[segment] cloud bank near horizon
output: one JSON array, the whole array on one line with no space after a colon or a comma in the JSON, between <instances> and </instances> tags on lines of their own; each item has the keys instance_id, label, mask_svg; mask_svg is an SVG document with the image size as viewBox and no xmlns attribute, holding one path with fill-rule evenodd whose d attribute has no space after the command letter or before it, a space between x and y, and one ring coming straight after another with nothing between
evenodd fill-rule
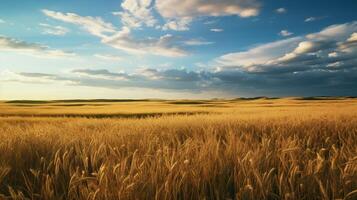
<instances>
[{"instance_id":1,"label":"cloud bank near horizon","mask_svg":"<svg viewBox=\"0 0 357 200\"><path fill-rule=\"evenodd\" d=\"M224 90L232 92L239 91L252 91L258 94L289 95L293 88L294 93L302 95L330 95L335 94L344 95L352 93L357 87L357 21L343 24L333 25L325 28L319 32L277 41L257 46L246 51L227 54L215 59L215 65L211 70L191 71L184 69L165 69L145 68L139 69L132 73L120 72L112 72L106 69L75 69L64 75L23 73L8 72L8 81L18 81L44 83L57 81L74 85L109 88L125 88L129 87L144 88L152 88L175 91L184 90L195 92L201 92L213 90Z\"/></svg>"}]
</instances>

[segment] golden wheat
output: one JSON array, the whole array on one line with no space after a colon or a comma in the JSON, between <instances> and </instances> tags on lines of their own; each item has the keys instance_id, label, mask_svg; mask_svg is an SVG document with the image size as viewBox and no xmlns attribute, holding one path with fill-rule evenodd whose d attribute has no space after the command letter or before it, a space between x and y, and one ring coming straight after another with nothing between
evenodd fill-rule
<instances>
[{"instance_id":1,"label":"golden wheat","mask_svg":"<svg viewBox=\"0 0 357 200\"><path fill-rule=\"evenodd\" d=\"M274 100L239 101L220 101L179 104L155 101L150 102L110 103L103 105L67 106L45 105L32 106L1 104L0 137L0 199L171 199L345 199L357 199L357 100L318 101ZM135 118L136 113L163 113L159 115L151 115ZM60 117L66 114L72 114L71 117ZM119 113L125 113L124 119Z\"/></svg>"}]
</instances>

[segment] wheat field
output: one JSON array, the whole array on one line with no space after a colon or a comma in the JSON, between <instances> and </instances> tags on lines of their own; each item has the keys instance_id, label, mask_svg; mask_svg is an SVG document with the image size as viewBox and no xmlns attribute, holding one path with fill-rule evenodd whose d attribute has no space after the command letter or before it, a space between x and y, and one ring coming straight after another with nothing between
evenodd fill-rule
<instances>
[{"instance_id":1,"label":"wheat field","mask_svg":"<svg viewBox=\"0 0 357 200\"><path fill-rule=\"evenodd\" d=\"M294 98L276 99L258 98L254 99L216 100L179 100L175 101L153 100L136 101L132 100L58 101L12 101L0 103L0 199L86 200L119 199L173 199L352 199L357 199L357 99L349 98L332 99L324 98L298 99Z\"/></svg>"}]
</instances>

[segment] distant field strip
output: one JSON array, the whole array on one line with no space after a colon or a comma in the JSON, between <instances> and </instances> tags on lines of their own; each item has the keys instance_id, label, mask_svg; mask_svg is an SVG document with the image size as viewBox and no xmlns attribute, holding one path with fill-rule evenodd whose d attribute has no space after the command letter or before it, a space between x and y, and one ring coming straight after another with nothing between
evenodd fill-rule
<instances>
[{"instance_id":1,"label":"distant field strip","mask_svg":"<svg viewBox=\"0 0 357 200\"><path fill-rule=\"evenodd\" d=\"M164 113L106 113L102 114L98 113L86 114L0 114L0 117L26 117L47 118L141 118L156 117L169 116L174 115L172 116L182 115L186 115L186 116L190 115L205 114L209 114L209 112L166 112Z\"/></svg>"}]
</instances>

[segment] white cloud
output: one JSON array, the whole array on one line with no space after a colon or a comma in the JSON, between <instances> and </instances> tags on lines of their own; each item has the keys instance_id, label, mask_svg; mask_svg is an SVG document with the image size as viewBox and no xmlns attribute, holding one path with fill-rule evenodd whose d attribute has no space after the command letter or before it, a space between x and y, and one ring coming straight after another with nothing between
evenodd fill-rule
<instances>
[{"instance_id":1,"label":"white cloud","mask_svg":"<svg viewBox=\"0 0 357 200\"><path fill-rule=\"evenodd\" d=\"M226 54L222 56L217 59L218 63L219 63L225 66L248 66L258 64L263 64L271 60L279 57L287 52L292 51L296 46L303 38L297 37L281 40L257 46L246 51L239 52Z\"/></svg>"},{"instance_id":2,"label":"white cloud","mask_svg":"<svg viewBox=\"0 0 357 200\"><path fill-rule=\"evenodd\" d=\"M88 77L98 79L116 80L121 81L129 80L130 76L124 72L114 73L116 72L111 72L105 69L93 70L95 69L76 69L78 70L73 70L72 72L80 76L84 77Z\"/></svg>"},{"instance_id":3,"label":"white cloud","mask_svg":"<svg viewBox=\"0 0 357 200\"><path fill-rule=\"evenodd\" d=\"M158 12L162 17L169 22L164 27L168 29L171 28L174 30L188 30L188 25L194 18L202 16L216 16L214 17L223 16L236 15L242 17L247 17L258 16L260 8L260 4L255 0L238 0L234 1L228 0L156 0L155 6ZM182 20L186 20L183 23Z\"/></svg>"},{"instance_id":4,"label":"white cloud","mask_svg":"<svg viewBox=\"0 0 357 200\"><path fill-rule=\"evenodd\" d=\"M188 40L183 43L190 46L194 46L207 45L213 44L213 42L206 41L199 39L190 39L192 40Z\"/></svg>"},{"instance_id":5,"label":"white cloud","mask_svg":"<svg viewBox=\"0 0 357 200\"><path fill-rule=\"evenodd\" d=\"M210 30L210 31L215 32L223 32L225 30L218 28L213 28L211 29Z\"/></svg>"},{"instance_id":6,"label":"white cloud","mask_svg":"<svg viewBox=\"0 0 357 200\"><path fill-rule=\"evenodd\" d=\"M69 31L69 29L61 26L53 26L48 24L42 23L38 24L42 27L43 27L43 34L47 34L61 36L66 35Z\"/></svg>"},{"instance_id":7,"label":"white cloud","mask_svg":"<svg viewBox=\"0 0 357 200\"><path fill-rule=\"evenodd\" d=\"M187 17L176 20L170 20L165 24L163 25L162 29L165 30L169 30L169 29L177 31L185 31L189 30L189 24L191 23L192 19L192 18Z\"/></svg>"},{"instance_id":8,"label":"white cloud","mask_svg":"<svg viewBox=\"0 0 357 200\"><path fill-rule=\"evenodd\" d=\"M67 52L60 50L51 49L48 47L33 43L27 43L27 42L15 39L2 36L0 36L0 51L11 51L21 53L28 54L41 57L51 58L64 57L73 56L76 54L69 52Z\"/></svg>"},{"instance_id":9,"label":"white cloud","mask_svg":"<svg viewBox=\"0 0 357 200\"><path fill-rule=\"evenodd\" d=\"M316 47L315 43L311 41L303 41L302 43L301 41L293 52L294 53L300 54L307 53L313 51Z\"/></svg>"},{"instance_id":10,"label":"white cloud","mask_svg":"<svg viewBox=\"0 0 357 200\"><path fill-rule=\"evenodd\" d=\"M328 16L318 16L316 17L309 17L304 20L304 22L312 22L316 21L321 20L327 17Z\"/></svg>"},{"instance_id":11,"label":"white cloud","mask_svg":"<svg viewBox=\"0 0 357 200\"><path fill-rule=\"evenodd\" d=\"M151 0L124 0L121 5L123 11L119 12L113 12L113 14L119 16L123 25L124 26L130 28L139 28L143 26L160 28L164 30L187 31L191 22L197 17L202 16L220 16L237 15L243 17L249 17L258 15L260 8L260 4L255 0L238 0L233 2L228 0L223 1L213 0L208 1L198 0L158 0L154 2ZM104 22L101 18L85 17L80 16L74 13L64 13L47 10L43 10L44 14L55 19L71 23L80 25L89 32L102 38L108 35L104 34L117 32L112 24ZM166 23L163 25L158 25L158 21L153 14L153 9L156 9L159 14L165 19ZM213 29L213 31L219 32L221 29Z\"/></svg>"},{"instance_id":12,"label":"white cloud","mask_svg":"<svg viewBox=\"0 0 357 200\"><path fill-rule=\"evenodd\" d=\"M94 56L101 59L106 60L115 61L122 60L122 58L120 56L107 54L95 54Z\"/></svg>"},{"instance_id":13,"label":"white cloud","mask_svg":"<svg viewBox=\"0 0 357 200\"><path fill-rule=\"evenodd\" d=\"M90 33L100 38L101 42L114 48L122 50L128 53L135 54L148 54L164 56L171 57L179 57L187 55L187 52L175 45L177 39L171 35L165 35L158 38L148 38L140 39L134 38L131 34L131 29L125 26L119 31L111 24L104 21L98 17L83 17L78 15L74 13L69 13L65 14L58 12L51 11L47 10L42 10L46 15L58 20L66 22L80 25L86 30ZM129 9L131 6L125 5Z\"/></svg>"},{"instance_id":14,"label":"white cloud","mask_svg":"<svg viewBox=\"0 0 357 200\"><path fill-rule=\"evenodd\" d=\"M317 20L317 18L315 17L309 17L304 20L306 22L311 22Z\"/></svg>"},{"instance_id":15,"label":"white cloud","mask_svg":"<svg viewBox=\"0 0 357 200\"><path fill-rule=\"evenodd\" d=\"M292 52L288 53L281 57L276 60L280 61L284 61L283 62L289 61L296 58L300 55L316 51L320 48L320 45L317 43L310 41L303 41L298 44L298 45ZM270 61L273 62L275 61Z\"/></svg>"},{"instance_id":16,"label":"white cloud","mask_svg":"<svg viewBox=\"0 0 357 200\"><path fill-rule=\"evenodd\" d=\"M155 26L156 23L157 25L157 21L154 17L152 13L152 0L124 0L121 5L123 12L114 12L113 14L119 16L123 25L132 28L138 28L144 25L151 27Z\"/></svg>"},{"instance_id":17,"label":"white cloud","mask_svg":"<svg viewBox=\"0 0 357 200\"><path fill-rule=\"evenodd\" d=\"M346 40L349 42L357 42L357 32L355 32Z\"/></svg>"},{"instance_id":18,"label":"white cloud","mask_svg":"<svg viewBox=\"0 0 357 200\"><path fill-rule=\"evenodd\" d=\"M178 47L174 45L175 41L175 37L169 34L162 36L159 38L153 38L137 39L132 37L130 33L132 33L128 27L124 27L121 31L114 35L110 37L103 38L102 41L103 43L115 48L134 54L150 54L171 57L177 57L186 56L187 52Z\"/></svg>"},{"instance_id":19,"label":"white cloud","mask_svg":"<svg viewBox=\"0 0 357 200\"><path fill-rule=\"evenodd\" d=\"M336 52L332 52L328 54L328 57L333 58L334 58L338 57L338 53Z\"/></svg>"},{"instance_id":20,"label":"white cloud","mask_svg":"<svg viewBox=\"0 0 357 200\"><path fill-rule=\"evenodd\" d=\"M343 66L343 62L338 61L336 62L330 63L326 65L326 67L331 68L338 68L342 66Z\"/></svg>"},{"instance_id":21,"label":"white cloud","mask_svg":"<svg viewBox=\"0 0 357 200\"><path fill-rule=\"evenodd\" d=\"M228 0L210 0L206 1L202 0L156 0L156 7L159 13L165 18L178 18L187 17L210 16L218 16L237 15L243 17L249 17L258 15L259 11L260 5L257 1L253 0L248 1L246 0L238 0L234 1Z\"/></svg>"},{"instance_id":22,"label":"white cloud","mask_svg":"<svg viewBox=\"0 0 357 200\"><path fill-rule=\"evenodd\" d=\"M7 82L13 82L30 83L45 84L56 83L71 84L75 84L76 82L75 80L71 80L71 79L58 76L53 74L39 73L25 72L21 72L17 73L10 70L3 70L5 71L0 71L0 81Z\"/></svg>"},{"instance_id":23,"label":"white cloud","mask_svg":"<svg viewBox=\"0 0 357 200\"><path fill-rule=\"evenodd\" d=\"M285 37L290 36L294 33L287 31L289 30L282 30L279 32L279 36L280 35Z\"/></svg>"},{"instance_id":24,"label":"white cloud","mask_svg":"<svg viewBox=\"0 0 357 200\"><path fill-rule=\"evenodd\" d=\"M0 24L5 23L6 23L6 21L2 19L0 19Z\"/></svg>"},{"instance_id":25,"label":"white cloud","mask_svg":"<svg viewBox=\"0 0 357 200\"><path fill-rule=\"evenodd\" d=\"M302 37L296 37L282 40L257 46L246 51L227 54L220 57L216 60L223 67L235 67L248 72L277 72L302 71L318 69L323 69L327 67L337 66L336 62L339 61L338 65L341 69L353 66L357 63L357 44L356 40L357 22L350 22L352 23L341 24L330 26L316 33L309 34Z\"/></svg>"},{"instance_id":26,"label":"white cloud","mask_svg":"<svg viewBox=\"0 0 357 200\"><path fill-rule=\"evenodd\" d=\"M315 40L339 40L347 35L347 34L350 35L354 32L356 32L357 25L357 21L353 22L344 24L332 25L328 27L317 33L309 34L306 36L308 39Z\"/></svg>"},{"instance_id":27,"label":"white cloud","mask_svg":"<svg viewBox=\"0 0 357 200\"><path fill-rule=\"evenodd\" d=\"M89 16L85 17L80 16L74 13L62 13L44 9L42 12L49 17L58 20L65 22L74 24L79 25L84 29L90 33L97 36L101 37L105 37L107 33L112 33L116 32L116 30L114 26L110 23L104 21L99 17L93 17Z\"/></svg>"},{"instance_id":28,"label":"white cloud","mask_svg":"<svg viewBox=\"0 0 357 200\"><path fill-rule=\"evenodd\" d=\"M338 48L341 52L349 54L353 54L357 55L357 27L352 34L347 38L345 42L339 42L337 46L338 46ZM357 24L355 25L357 26Z\"/></svg>"},{"instance_id":29,"label":"white cloud","mask_svg":"<svg viewBox=\"0 0 357 200\"><path fill-rule=\"evenodd\" d=\"M259 45L244 51L223 55L215 61L215 70L208 66L197 71L189 71L183 68L179 69L160 69L146 68L127 73L123 71L117 72L112 72L106 69L79 69L71 71L72 75L64 76L40 73L17 73L10 79L8 75L0 75L0 81L27 82L36 82L41 81L45 84L52 81L66 82L82 86L109 88L151 88L174 91L183 90L199 92L212 90L236 93L246 91L250 95L301 95L305 96L316 95L356 95L357 61L357 42L356 38L357 28L357 22L348 23L330 26L316 33L300 36ZM140 43L138 50L152 51L159 46L166 46L161 44L157 45L160 41L148 38ZM120 40L127 41L126 35L128 31L122 30ZM174 39L170 35L166 35L161 42ZM148 49L144 49L143 44L150 44ZM127 44L121 44L129 48L133 48Z\"/></svg>"},{"instance_id":30,"label":"white cloud","mask_svg":"<svg viewBox=\"0 0 357 200\"><path fill-rule=\"evenodd\" d=\"M276 8L276 12L282 14L287 12L287 9L282 7L277 9Z\"/></svg>"}]
</instances>

